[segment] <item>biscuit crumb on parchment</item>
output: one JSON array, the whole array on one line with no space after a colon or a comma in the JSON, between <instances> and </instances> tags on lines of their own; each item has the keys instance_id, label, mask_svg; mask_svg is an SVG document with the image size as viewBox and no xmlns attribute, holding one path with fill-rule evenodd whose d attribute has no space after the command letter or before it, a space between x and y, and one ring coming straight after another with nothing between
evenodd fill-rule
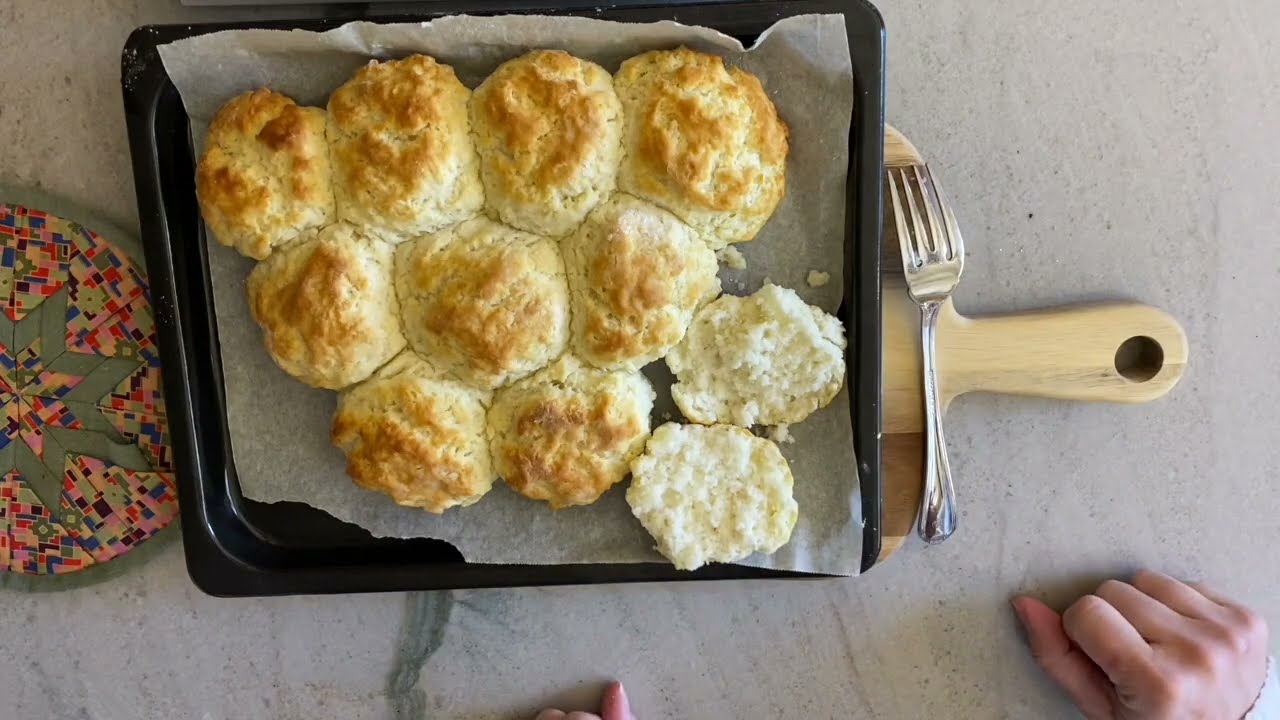
<instances>
[{"instance_id":1,"label":"biscuit crumb on parchment","mask_svg":"<svg viewBox=\"0 0 1280 720\"><path fill-rule=\"evenodd\" d=\"M747 268L747 263L746 259L738 249L732 246L726 246L716 252L717 260L728 268L736 270L742 270Z\"/></svg>"},{"instance_id":2,"label":"biscuit crumb on parchment","mask_svg":"<svg viewBox=\"0 0 1280 720\"><path fill-rule=\"evenodd\" d=\"M796 439L791 433L789 424L784 423L769 427L766 434L768 438L779 444L790 444L794 443Z\"/></svg>"}]
</instances>

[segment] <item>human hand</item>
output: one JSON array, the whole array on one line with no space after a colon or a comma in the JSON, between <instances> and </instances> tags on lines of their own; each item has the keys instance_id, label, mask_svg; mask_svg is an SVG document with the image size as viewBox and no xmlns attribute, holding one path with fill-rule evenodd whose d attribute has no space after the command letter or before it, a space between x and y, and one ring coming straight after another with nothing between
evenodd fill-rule
<instances>
[{"instance_id":1,"label":"human hand","mask_svg":"<svg viewBox=\"0 0 1280 720\"><path fill-rule=\"evenodd\" d=\"M1249 711L1264 684L1267 668L1268 628L1259 615L1199 584L1185 584L1158 572L1140 571L1130 584L1110 579L1069 607L1061 616L1038 599L1018 595L1011 602L1026 632L1031 651L1038 664L1069 694L1075 704L1089 720L1216 718L1239 720Z\"/></svg>"},{"instance_id":2,"label":"human hand","mask_svg":"<svg viewBox=\"0 0 1280 720\"><path fill-rule=\"evenodd\" d=\"M538 714L535 720L636 720L630 709L629 703L621 682L612 682L602 694L600 715L578 711L567 713L554 709L547 709Z\"/></svg>"}]
</instances>

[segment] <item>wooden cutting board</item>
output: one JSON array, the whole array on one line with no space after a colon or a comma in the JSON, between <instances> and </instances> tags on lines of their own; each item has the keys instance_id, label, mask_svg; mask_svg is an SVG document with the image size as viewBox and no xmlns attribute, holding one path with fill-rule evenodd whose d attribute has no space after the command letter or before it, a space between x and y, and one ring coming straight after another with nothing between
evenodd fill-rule
<instances>
[{"instance_id":1,"label":"wooden cutting board","mask_svg":"<svg viewBox=\"0 0 1280 720\"><path fill-rule=\"evenodd\" d=\"M937 350L940 391L944 407L960 394L979 391L1072 400L1136 403L1150 401L1165 395L1182 377L1188 355L1186 335L1176 320L1156 308L1132 302L1063 307L995 316L965 318L949 302L938 323ZM919 311L906 293L892 211L886 208L883 268L883 458L884 498L880 563L913 536L921 491L924 448ZM885 165L904 166L921 162L921 155L901 133L886 125ZM961 502L964 496L964 478L956 478ZM964 533L963 516L956 532Z\"/></svg>"}]
</instances>

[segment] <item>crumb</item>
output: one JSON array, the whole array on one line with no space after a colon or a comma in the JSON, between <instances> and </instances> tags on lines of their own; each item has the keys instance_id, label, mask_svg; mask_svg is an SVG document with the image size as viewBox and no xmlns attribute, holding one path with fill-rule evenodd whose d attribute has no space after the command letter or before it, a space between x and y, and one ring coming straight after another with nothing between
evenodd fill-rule
<instances>
[{"instance_id":1,"label":"crumb","mask_svg":"<svg viewBox=\"0 0 1280 720\"><path fill-rule=\"evenodd\" d=\"M671 421L673 417L669 411L665 411L661 414L661 418L665 421Z\"/></svg>"},{"instance_id":2,"label":"crumb","mask_svg":"<svg viewBox=\"0 0 1280 720\"><path fill-rule=\"evenodd\" d=\"M768 438L778 444L790 444L795 442L795 438L790 432L788 424L781 424L769 427L767 433Z\"/></svg>"},{"instance_id":3,"label":"crumb","mask_svg":"<svg viewBox=\"0 0 1280 720\"><path fill-rule=\"evenodd\" d=\"M807 276L807 284L812 288L818 288L827 285L830 280L830 275L829 273L816 270L810 270Z\"/></svg>"},{"instance_id":4,"label":"crumb","mask_svg":"<svg viewBox=\"0 0 1280 720\"><path fill-rule=\"evenodd\" d=\"M762 281L762 287L765 286L774 284L770 276L765 276Z\"/></svg>"},{"instance_id":5,"label":"crumb","mask_svg":"<svg viewBox=\"0 0 1280 720\"><path fill-rule=\"evenodd\" d=\"M734 246L729 245L716 252L717 259L731 269L740 270L746 269L747 265L746 258Z\"/></svg>"}]
</instances>

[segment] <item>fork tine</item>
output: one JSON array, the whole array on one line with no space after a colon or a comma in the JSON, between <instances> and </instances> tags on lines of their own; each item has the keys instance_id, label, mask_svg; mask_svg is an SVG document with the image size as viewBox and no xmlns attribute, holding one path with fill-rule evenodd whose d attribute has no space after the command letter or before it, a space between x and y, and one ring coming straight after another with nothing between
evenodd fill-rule
<instances>
[{"instance_id":1,"label":"fork tine","mask_svg":"<svg viewBox=\"0 0 1280 720\"><path fill-rule=\"evenodd\" d=\"M963 238L954 214L938 180L934 175L932 169L926 166L926 171L928 172L941 209L946 228L945 236L948 242L948 252L947 259L953 260L958 258L962 259L964 254Z\"/></svg>"},{"instance_id":2,"label":"fork tine","mask_svg":"<svg viewBox=\"0 0 1280 720\"><path fill-rule=\"evenodd\" d=\"M904 211L893 167L887 170L888 181L897 233L902 259L914 266L919 266L918 261L911 246L911 234Z\"/></svg>"},{"instance_id":3,"label":"fork tine","mask_svg":"<svg viewBox=\"0 0 1280 720\"><path fill-rule=\"evenodd\" d=\"M921 192L922 200L929 226L930 250L939 257L946 258L948 250L946 237L948 228L943 227L939 218L941 201L937 194L936 187L930 168L926 165L922 167L917 165L915 169Z\"/></svg>"},{"instance_id":4,"label":"fork tine","mask_svg":"<svg viewBox=\"0 0 1280 720\"><path fill-rule=\"evenodd\" d=\"M912 240L915 247L917 266L921 265L927 260L929 253L929 248L926 229L916 201L916 192L912 191L911 183L903 170L903 182L912 223L914 230ZM916 170L917 180L919 180L919 170L917 166ZM916 185L923 190L922 183Z\"/></svg>"}]
</instances>

